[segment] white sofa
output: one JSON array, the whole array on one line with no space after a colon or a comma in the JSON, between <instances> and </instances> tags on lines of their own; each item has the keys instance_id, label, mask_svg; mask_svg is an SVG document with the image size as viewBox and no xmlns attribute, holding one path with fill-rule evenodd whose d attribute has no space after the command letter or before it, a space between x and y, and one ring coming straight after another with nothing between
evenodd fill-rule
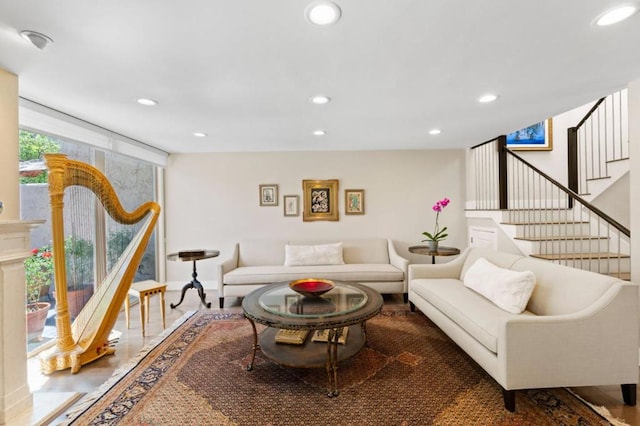
<instances>
[{"instance_id":1,"label":"white sofa","mask_svg":"<svg viewBox=\"0 0 640 426\"><path fill-rule=\"evenodd\" d=\"M416 307L439 327L502 386L505 406L510 411L515 411L515 390L522 389L620 384L624 401L627 405L635 405L638 378L639 340L638 286L615 278L516 255L498 252L483 248L468 249L452 262L435 265L409 265L409 300L412 311ZM499 308L488 299L463 285L464 275L480 256L497 266L514 271L532 271L535 275L535 287L523 314L513 314Z\"/></svg>"},{"instance_id":2,"label":"white sofa","mask_svg":"<svg viewBox=\"0 0 640 426\"><path fill-rule=\"evenodd\" d=\"M384 294L402 293L406 303L408 299L407 288L407 273L408 261L397 253L391 240L381 238L365 239L314 241L257 240L243 241L236 244L230 257L217 266L217 279L220 308L224 308L224 297L242 297L261 286L275 282L288 281L305 278L320 278L365 284ZM285 245L320 245L341 242L344 264L293 266L285 266Z\"/></svg>"}]
</instances>

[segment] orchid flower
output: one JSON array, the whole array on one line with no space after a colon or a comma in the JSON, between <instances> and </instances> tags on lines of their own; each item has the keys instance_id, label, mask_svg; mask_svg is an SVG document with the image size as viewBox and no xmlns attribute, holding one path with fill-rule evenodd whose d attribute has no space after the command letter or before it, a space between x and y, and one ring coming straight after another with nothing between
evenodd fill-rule
<instances>
[{"instance_id":1,"label":"orchid flower","mask_svg":"<svg viewBox=\"0 0 640 426\"><path fill-rule=\"evenodd\" d=\"M447 231L447 227L440 229L438 219L439 221L439 215L446 206L450 203L449 199L445 197L441 200L437 201L436 204L431 209L436 212L435 228L433 233L423 232L423 235L427 237L427 239L421 241L423 242L428 241L439 241L443 240L449 235L445 233Z\"/></svg>"}]
</instances>

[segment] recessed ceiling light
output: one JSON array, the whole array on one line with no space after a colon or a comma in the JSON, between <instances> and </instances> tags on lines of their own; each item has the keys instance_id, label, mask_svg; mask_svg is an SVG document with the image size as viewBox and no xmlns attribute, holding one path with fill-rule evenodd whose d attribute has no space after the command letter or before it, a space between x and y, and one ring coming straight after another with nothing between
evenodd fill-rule
<instances>
[{"instance_id":1,"label":"recessed ceiling light","mask_svg":"<svg viewBox=\"0 0 640 426\"><path fill-rule=\"evenodd\" d=\"M329 103L332 100L328 97L323 95L317 95L310 98L310 100L312 103L320 105Z\"/></svg>"},{"instance_id":2,"label":"recessed ceiling light","mask_svg":"<svg viewBox=\"0 0 640 426\"><path fill-rule=\"evenodd\" d=\"M141 98L137 99L137 101L139 104L147 106L154 106L158 104L158 102L154 100L145 98Z\"/></svg>"},{"instance_id":3,"label":"recessed ceiling light","mask_svg":"<svg viewBox=\"0 0 640 426\"><path fill-rule=\"evenodd\" d=\"M322 136L326 134L326 131L322 130L315 130L313 133L313 135L318 136Z\"/></svg>"},{"instance_id":4,"label":"recessed ceiling light","mask_svg":"<svg viewBox=\"0 0 640 426\"><path fill-rule=\"evenodd\" d=\"M208 133L200 132L195 132L194 131L193 136L201 138L203 138L209 135L206 134Z\"/></svg>"},{"instance_id":5,"label":"recessed ceiling light","mask_svg":"<svg viewBox=\"0 0 640 426\"><path fill-rule=\"evenodd\" d=\"M489 103L494 101L499 98L498 97L498 96L494 94L486 94L482 96L478 98L477 97L477 102L482 103Z\"/></svg>"},{"instance_id":6,"label":"recessed ceiling light","mask_svg":"<svg viewBox=\"0 0 640 426\"><path fill-rule=\"evenodd\" d=\"M595 22L597 26L606 26L618 23L630 17L638 11L637 7L630 5L624 6L609 10L597 18Z\"/></svg>"},{"instance_id":7,"label":"recessed ceiling light","mask_svg":"<svg viewBox=\"0 0 640 426\"><path fill-rule=\"evenodd\" d=\"M316 1L309 4L305 10L305 16L308 21L316 25L323 26L331 25L337 22L341 16L341 9L337 4L327 1Z\"/></svg>"},{"instance_id":8,"label":"recessed ceiling light","mask_svg":"<svg viewBox=\"0 0 640 426\"><path fill-rule=\"evenodd\" d=\"M436 135L441 134L441 130L436 128L432 129L429 132L430 135Z\"/></svg>"},{"instance_id":9,"label":"recessed ceiling light","mask_svg":"<svg viewBox=\"0 0 640 426\"><path fill-rule=\"evenodd\" d=\"M39 49L42 50L49 44L53 43L52 39L46 35L41 33L29 30L26 30L19 32L22 37L30 42Z\"/></svg>"}]
</instances>

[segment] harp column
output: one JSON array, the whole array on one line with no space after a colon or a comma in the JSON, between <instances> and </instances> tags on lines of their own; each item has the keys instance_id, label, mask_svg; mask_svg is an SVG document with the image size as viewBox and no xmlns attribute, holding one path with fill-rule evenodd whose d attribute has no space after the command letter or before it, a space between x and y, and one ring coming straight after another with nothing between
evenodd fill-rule
<instances>
[{"instance_id":1,"label":"harp column","mask_svg":"<svg viewBox=\"0 0 640 426\"><path fill-rule=\"evenodd\" d=\"M25 304L26 306L24 260L32 254L30 250L30 230L45 221L23 221L11 220L0 222L0 400L0 424L7 424L14 417L32 405L32 396L28 384L26 348L26 321Z\"/></svg>"}]
</instances>

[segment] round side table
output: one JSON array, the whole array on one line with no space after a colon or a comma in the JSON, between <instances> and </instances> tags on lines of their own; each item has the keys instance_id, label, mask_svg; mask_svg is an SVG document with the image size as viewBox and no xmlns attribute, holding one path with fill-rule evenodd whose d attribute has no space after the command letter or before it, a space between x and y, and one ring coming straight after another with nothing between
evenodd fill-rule
<instances>
[{"instance_id":1,"label":"round side table","mask_svg":"<svg viewBox=\"0 0 640 426\"><path fill-rule=\"evenodd\" d=\"M188 251L173 253L167 255L167 260L174 261L193 261L192 281L183 286L180 301L176 304L171 303L170 306L172 309L177 307L183 302L185 294L187 290L193 288L197 289L202 304L207 308L211 308L211 302L206 302L206 296L202 284L197 280L196 261L216 257L220 254L218 250L203 250L201 251Z\"/></svg>"},{"instance_id":2,"label":"round side table","mask_svg":"<svg viewBox=\"0 0 640 426\"><path fill-rule=\"evenodd\" d=\"M449 256L456 255L460 254L460 249L451 247L438 246L437 250L434 251L430 250L428 246L411 246L408 250L412 253L416 254L432 256L432 264L435 264L435 256Z\"/></svg>"}]
</instances>

